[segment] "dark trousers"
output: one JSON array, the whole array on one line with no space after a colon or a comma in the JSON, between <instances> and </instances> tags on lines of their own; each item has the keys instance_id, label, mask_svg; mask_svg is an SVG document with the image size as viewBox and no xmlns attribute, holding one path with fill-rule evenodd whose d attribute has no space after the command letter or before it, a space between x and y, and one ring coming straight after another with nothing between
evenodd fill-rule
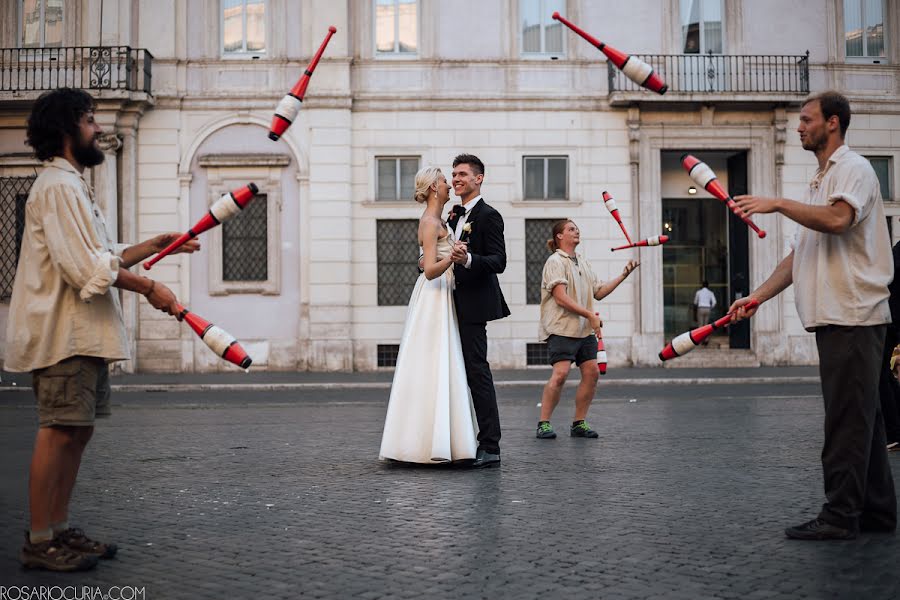
<instances>
[{"instance_id":1,"label":"dark trousers","mask_svg":"<svg viewBox=\"0 0 900 600\"><path fill-rule=\"evenodd\" d=\"M886 325L852 327L831 325L817 328L816 336L825 409L824 444L821 457L822 461L826 501L818 517L839 527L855 530L861 525L865 527L891 528L896 525L896 498L886 447L884 423L879 404L878 389Z\"/></svg>"},{"instance_id":2,"label":"dark trousers","mask_svg":"<svg viewBox=\"0 0 900 600\"><path fill-rule=\"evenodd\" d=\"M900 385L891 372L890 367L890 359L894 348L898 343L898 329L893 325L888 325L885 340L879 386L880 404L885 424L886 437L888 442L900 442Z\"/></svg>"},{"instance_id":3,"label":"dark trousers","mask_svg":"<svg viewBox=\"0 0 900 600\"><path fill-rule=\"evenodd\" d=\"M501 436L499 414L490 366L487 360L487 344L486 323L460 323L459 327L468 385L472 393L473 403L479 428L478 439L479 448L494 454L499 454L499 442Z\"/></svg>"}]
</instances>

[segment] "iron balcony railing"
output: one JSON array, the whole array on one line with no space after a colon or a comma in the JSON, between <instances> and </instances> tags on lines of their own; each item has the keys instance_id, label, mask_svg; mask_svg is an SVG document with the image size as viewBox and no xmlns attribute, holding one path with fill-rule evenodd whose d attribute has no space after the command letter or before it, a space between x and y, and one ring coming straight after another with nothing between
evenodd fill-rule
<instances>
[{"instance_id":1,"label":"iron balcony railing","mask_svg":"<svg viewBox=\"0 0 900 600\"><path fill-rule=\"evenodd\" d=\"M722 93L745 94L809 94L809 51L804 55L729 55L707 54L659 55L634 55L650 64L669 86L668 93L692 93L713 94ZM629 79L608 60L609 93L638 91L644 89Z\"/></svg>"},{"instance_id":2,"label":"iron balcony railing","mask_svg":"<svg viewBox=\"0 0 900 600\"><path fill-rule=\"evenodd\" d=\"M0 92L9 91L17 92L50 90L62 87L70 87L82 89L140 91L150 94L152 79L151 67L153 56L148 50L125 46L102 46L98 47L5 48L0 48Z\"/></svg>"}]
</instances>

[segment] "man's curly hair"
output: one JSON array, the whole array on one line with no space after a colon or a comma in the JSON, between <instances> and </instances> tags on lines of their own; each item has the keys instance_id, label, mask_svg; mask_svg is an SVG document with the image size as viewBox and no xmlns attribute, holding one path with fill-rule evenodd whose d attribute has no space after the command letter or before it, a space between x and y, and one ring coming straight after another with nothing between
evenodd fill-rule
<instances>
[{"instance_id":1,"label":"man's curly hair","mask_svg":"<svg viewBox=\"0 0 900 600\"><path fill-rule=\"evenodd\" d=\"M27 144L33 148L35 156L42 162L63 154L65 136L75 139L78 133L78 124L83 115L94 110L95 106L93 98L83 90L68 88L61 88L43 93L35 102L27 122Z\"/></svg>"}]
</instances>

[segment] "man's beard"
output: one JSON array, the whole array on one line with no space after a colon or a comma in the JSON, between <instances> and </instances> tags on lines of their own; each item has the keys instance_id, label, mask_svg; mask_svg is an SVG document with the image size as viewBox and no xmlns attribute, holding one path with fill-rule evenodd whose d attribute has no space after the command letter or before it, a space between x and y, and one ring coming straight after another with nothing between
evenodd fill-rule
<instances>
[{"instance_id":1,"label":"man's beard","mask_svg":"<svg viewBox=\"0 0 900 600\"><path fill-rule=\"evenodd\" d=\"M90 142L84 145L75 145L72 150L73 156L78 163L87 168L96 166L104 162L105 156L101 150L95 146L93 138Z\"/></svg>"},{"instance_id":2,"label":"man's beard","mask_svg":"<svg viewBox=\"0 0 900 600\"><path fill-rule=\"evenodd\" d=\"M804 150L815 152L825 147L828 139L824 136L820 137L816 137L807 135L806 141L801 144Z\"/></svg>"}]
</instances>

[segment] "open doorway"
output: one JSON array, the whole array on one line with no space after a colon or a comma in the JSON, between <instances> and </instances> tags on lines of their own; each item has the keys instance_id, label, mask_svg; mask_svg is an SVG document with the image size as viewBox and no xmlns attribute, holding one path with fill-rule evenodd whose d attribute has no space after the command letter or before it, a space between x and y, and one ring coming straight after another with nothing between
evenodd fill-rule
<instances>
[{"instance_id":1,"label":"open doorway","mask_svg":"<svg viewBox=\"0 0 900 600\"><path fill-rule=\"evenodd\" d=\"M726 208L723 203L695 185L682 168L680 158L685 152L689 152L708 164L716 173L721 183L733 196L747 192L747 152L722 151L703 152L685 151L664 151L661 155L663 232L671 237L663 249L664 335L669 339L698 325L694 302L695 295L706 281L717 302L710 314L710 320L722 317L733 300L749 294L749 259L747 227ZM750 348L749 325L747 321L715 333L708 341L711 348Z\"/></svg>"}]
</instances>

